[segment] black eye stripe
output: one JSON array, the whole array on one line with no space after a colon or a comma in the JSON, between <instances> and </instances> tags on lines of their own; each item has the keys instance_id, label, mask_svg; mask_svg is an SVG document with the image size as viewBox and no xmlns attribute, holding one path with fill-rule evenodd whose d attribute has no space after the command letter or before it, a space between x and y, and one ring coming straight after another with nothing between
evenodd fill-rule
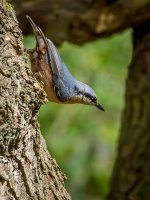
<instances>
[{"instance_id":1,"label":"black eye stripe","mask_svg":"<svg viewBox=\"0 0 150 200\"><path fill-rule=\"evenodd\" d=\"M89 95L91 94L85 93L85 96L91 100L94 101L96 101L96 97L94 96Z\"/></svg>"},{"instance_id":2,"label":"black eye stripe","mask_svg":"<svg viewBox=\"0 0 150 200\"><path fill-rule=\"evenodd\" d=\"M96 101L96 97L91 95L88 93L84 93L81 91L80 92L76 86L74 87L76 88L74 88L76 92L77 95L83 95L84 94L85 97L93 101Z\"/></svg>"},{"instance_id":3,"label":"black eye stripe","mask_svg":"<svg viewBox=\"0 0 150 200\"><path fill-rule=\"evenodd\" d=\"M91 100L96 100L96 98L87 93L85 93L84 94L85 97ZM78 91L77 95L78 93L79 95L84 93L82 93L83 92Z\"/></svg>"},{"instance_id":4,"label":"black eye stripe","mask_svg":"<svg viewBox=\"0 0 150 200\"><path fill-rule=\"evenodd\" d=\"M88 98L91 99L93 98L90 94L86 93L83 94Z\"/></svg>"}]
</instances>

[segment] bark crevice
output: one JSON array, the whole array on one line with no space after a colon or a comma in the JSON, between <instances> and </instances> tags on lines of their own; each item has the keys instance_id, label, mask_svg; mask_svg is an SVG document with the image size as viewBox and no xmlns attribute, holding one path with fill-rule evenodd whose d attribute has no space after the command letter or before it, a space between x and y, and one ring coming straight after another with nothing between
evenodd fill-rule
<instances>
[{"instance_id":1,"label":"bark crevice","mask_svg":"<svg viewBox=\"0 0 150 200\"><path fill-rule=\"evenodd\" d=\"M6 9L8 5L5 8L3 0L0 4L0 73L0 178L0 199L5 200L12 198L19 200L39 199L42 200L66 199L67 200L71 199L65 188L64 181L64 177L57 164L49 154L44 140L41 135L39 125L37 121L37 113L41 105L46 102L46 97L45 93L40 85L32 75L29 69L29 61L27 53L22 42L22 34L18 26L13 10L8 12Z\"/></svg>"},{"instance_id":2,"label":"bark crevice","mask_svg":"<svg viewBox=\"0 0 150 200\"><path fill-rule=\"evenodd\" d=\"M149 174L150 164L149 160L150 154L150 150L149 146L150 140L150 130L149 126L150 114L150 106L149 102L150 98L150 34L149 21L144 22L135 27L133 34L133 54L131 63L129 67L129 72L126 84L126 103L122 121L121 133L119 141L118 154L115 165L112 178L111 185L111 189L107 199L116 200L130 199L145 200L149 199L150 193L148 190L150 183Z\"/></svg>"}]
</instances>

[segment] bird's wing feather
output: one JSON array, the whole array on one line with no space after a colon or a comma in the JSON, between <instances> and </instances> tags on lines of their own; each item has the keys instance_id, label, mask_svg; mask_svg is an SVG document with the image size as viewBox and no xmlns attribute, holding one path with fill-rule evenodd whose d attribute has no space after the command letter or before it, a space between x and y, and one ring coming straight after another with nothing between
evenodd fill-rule
<instances>
[{"instance_id":1,"label":"bird's wing feather","mask_svg":"<svg viewBox=\"0 0 150 200\"><path fill-rule=\"evenodd\" d=\"M57 51L56 47L54 45L50 40L46 38L42 31L34 22L29 16L26 16L31 25L33 29L33 31L37 41L37 45L40 46L40 40L39 38L43 39L43 41L45 44L46 50L48 61L48 63L52 71L53 75L56 75L54 76L59 77L60 73L59 74L60 70L59 71L61 64L61 59L58 52Z\"/></svg>"},{"instance_id":2,"label":"bird's wing feather","mask_svg":"<svg viewBox=\"0 0 150 200\"><path fill-rule=\"evenodd\" d=\"M53 83L54 89L58 99L62 102L64 102L68 101L70 97L69 88L65 86L63 79L61 76L62 69L63 65L63 62L59 54L59 53L54 45L51 40L45 37L41 29L38 26L38 29L46 45L47 51L48 61L52 70L53 76Z\"/></svg>"},{"instance_id":3,"label":"bird's wing feather","mask_svg":"<svg viewBox=\"0 0 150 200\"><path fill-rule=\"evenodd\" d=\"M62 62L61 58L55 46L51 40L45 37L41 29L38 26L38 29L46 45L48 56L47 54L49 62L51 63L51 67L53 75L55 75L58 79L60 76L60 74Z\"/></svg>"},{"instance_id":4,"label":"bird's wing feather","mask_svg":"<svg viewBox=\"0 0 150 200\"><path fill-rule=\"evenodd\" d=\"M54 83L54 89L57 97L61 102L65 102L69 100L70 98L69 88L65 87L65 86L62 80L60 79L55 78L53 79Z\"/></svg>"}]
</instances>

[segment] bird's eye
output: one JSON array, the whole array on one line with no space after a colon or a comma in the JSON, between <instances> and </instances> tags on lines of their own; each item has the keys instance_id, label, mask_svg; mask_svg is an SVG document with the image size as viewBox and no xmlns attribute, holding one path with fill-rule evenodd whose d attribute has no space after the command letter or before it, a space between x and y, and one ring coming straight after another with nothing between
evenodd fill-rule
<instances>
[{"instance_id":1,"label":"bird's eye","mask_svg":"<svg viewBox=\"0 0 150 200\"><path fill-rule=\"evenodd\" d=\"M97 100L96 97L92 97L92 99L91 97L92 101L96 101Z\"/></svg>"}]
</instances>

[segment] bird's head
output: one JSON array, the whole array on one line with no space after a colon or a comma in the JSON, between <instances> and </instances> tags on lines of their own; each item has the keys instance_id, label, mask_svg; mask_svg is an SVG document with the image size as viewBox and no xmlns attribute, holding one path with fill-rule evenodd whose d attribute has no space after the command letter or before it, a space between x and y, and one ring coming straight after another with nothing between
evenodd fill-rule
<instances>
[{"instance_id":1,"label":"bird's head","mask_svg":"<svg viewBox=\"0 0 150 200\"><path fill-rule=\"evenodd\" d=\"M95 93L92 88L85 84L79 81L77 81L75 88L75 89L74 93L75 91L74 100L78 103L79 103L83 104L96 106L97 108L103 111L104 111L104 109L101 105L97 100L97 97Z\"/></svg>"}]
</instances>

